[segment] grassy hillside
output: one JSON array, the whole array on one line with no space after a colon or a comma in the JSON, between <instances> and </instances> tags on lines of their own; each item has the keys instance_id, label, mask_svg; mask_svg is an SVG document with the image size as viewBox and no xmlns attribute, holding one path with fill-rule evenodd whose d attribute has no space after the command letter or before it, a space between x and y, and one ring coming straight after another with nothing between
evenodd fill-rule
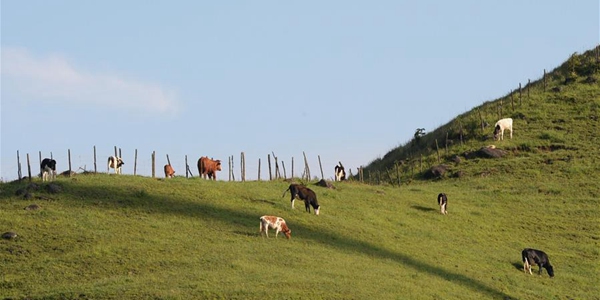
<instances>
[{"instance_id":1,"label":"grassy hillside","mask_svg":"<svg viewBox=\"0 0 600 300\"><path fill-rule=\"evenodd\" d=\"M600 63L597 56L599 49L594 49L582 54L574 54L563 64L539 79L498 99L484 103L468 112L458 116L446 124L430 132L392 150L383 157L375 160L366 167L364 173L365 180L371 182L386 182L397 183L399 173L401 182L424 179L430 167L445 163L450 168L444 177L455 176L484 176L502 173L525 177L555 175L563 178L597 176L600 170L598 166L600 138ZM512 140L493 141L493 126L499 118L513 117L515 130ZM475 151L490 144L509 153L501 160L478 159L474 160L465 159L465 153ZM456 163L458 157L461 163Z\"/></svg>"},{"instance_id":2,"label":"grassy hillside","mask_svg":"<svg viewBox=\"0 0 600 300\"><path fill-rule=\"evenodd\" d=\"M383 184L371 185L350 181L336 184L337 190L312 185L322 206L321 216L305 213L301 201L292 211L288 195L281 197L289 182L217 182L179 177L169 180L123 175L94 174L59 177L52 185L41 181L0 183L0 232L13 231L19 235L13 239L0 239L0 299L436 299L599 299L600 250L600 171L599 130L600 85L592 80L600 76L593 52L574 56L547 76L545 91L541 80L531 84L518 101L518 94L489 102L371 163L365 172L366 180ZM527 247L546 250L555 269L555 277L523 274L520 251ZM286 218L293 238L262 238L258 233L259 217L268 213ZM500 116L514 118L514 138L496 142L490 139L492 126L481 129L482 120L493 125ZM466 158L463 154L493 144L507 153L500 159ZM426 168L445 163L449 170L440 180L423 180ZM449 215L440 215L435 198L440 191L449 194ZM33 203L41 207L35 210L24 209ZM440 151L439 163L435 143L437 138ZM446 136L452 141L445 152Z\"/></svg>"},{"instance_id":3,"label":"grassy hillside","mask_svg":"<svg viewBox=\"0 0 600 300\"><path fill-rule=\"evenodd\" d=\"M0 231L15 231L19 236L12 240L0 240L0 298L26 299L168 299L212 298L239 299L363 299L367 298L390 299L597 299L600 249L598 183L581 181L573 185L543 178L519 183L507 176L413 184L409 187L373 186L350 182L338 183L335 191L315 186L322 209L321 216L305 213L301 202L291 211L288 196L282 198L287 182L211 182L199 179L160 180L142 177L97 174L58 179L55 183L61 191L49 194L46 183L38 182L38 189L30 188L32 198L27 200L14 194L29 183L0 184ZM525 275L522 270L519 251L527 246L546 250L555 266L556 277ZM259 237L258 218L265 213L285 217L292 231L292 240ZM435 200L440 190L449 194L449 216L440 215ZM41 205L39 210L24 210L31 203Z\"/></svg>"}]
</instances>

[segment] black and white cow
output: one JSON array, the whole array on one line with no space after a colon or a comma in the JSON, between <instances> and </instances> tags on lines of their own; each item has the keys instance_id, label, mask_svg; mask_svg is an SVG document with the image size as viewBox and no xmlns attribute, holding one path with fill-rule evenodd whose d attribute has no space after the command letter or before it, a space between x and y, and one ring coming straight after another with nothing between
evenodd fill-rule
<instances>
[{"instance_id":1,"label":"black and white cow","mask_svg":"<svg viewBox=\"0 0 600 300\"><path fill-rule=\"evenodd\" d=\"M447 195L444 193L440 193L437 198L438 204L440 207L440 212L443 214L448 214L447 209L448 208L447 201Z\"/></svg>"},{"instance_id":2,"label":"black and white cow","mask_svg":"<svg viewBox=\"0 0 600 300\"><path fill-rule=\"evenodd\" d=\"M341 162L340 161L338 166L337 164L335 167L335 180L337 181L341 181L346 180L346 175L345 170Z\"/></svg>"},{"instance_id":3,"label":"black and white cow","mask_svg":"<svg viewBox=\"0 0 600 300\"><path fill-rule=\"evenodd\" d=\"M310 213L310 206L312 206L314 210L315 215L319 215L320 211L320 206L318 203L316 194L312 190L305 186L298 184L290 184L287 190L284 192L282 197L284 197L286 192L289 190L291 194L291 206L294 210L294 203L296 198L300 199L300 200L304 201L306 211Z\"/></svg>"},{"instance_id":4,"label":"black and white cow","mask_svg":"<svg viewBox=\"0 0 600 300\"><path fill-rule=\"evenodd\" d=\"M115 174L121 174L121 166L125 164L124 163L123 160L119 157L114 156L110 156L108 159L107 168L107 173L109 172L110 168L113 168L115 170Z\"/></svg>"},{"instance_id":5,"label":"black and white cow","mask_svg":"<svg viewBox=\"0 0 600 300\"><path fill-rule=\"evenodd\" d=\"M48 158L44 158L41 163L42 179L43 181L54 180L56 177L56 161L53 159Z\"/></svg>"},{"instance_id":6,"label":"black and white cow","mask_svg":"<svg viewBox=\"0 0 600 300\"><path fill-rule=\"evenodd\" d=\"M554 277L553 266L550 264L548 256L545 252L539 250L527 248L522 251L522 258L524 267L524 272L527 273L532 274L531 270L533 265L539 265L539 270L538 274L541 275L542 273L542 269L545 267L550 277Z\"/></svg>"}]
</instances>

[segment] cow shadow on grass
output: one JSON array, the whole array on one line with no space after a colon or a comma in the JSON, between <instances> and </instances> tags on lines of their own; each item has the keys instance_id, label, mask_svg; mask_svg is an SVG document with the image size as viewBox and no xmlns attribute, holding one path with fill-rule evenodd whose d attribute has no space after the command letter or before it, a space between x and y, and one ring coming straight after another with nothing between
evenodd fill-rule
<instances>
[{"instance_id":1,"label":"cow shadow on grass","mask_svg":"<svg viewBox=\"0 0 600 300\"><path fill-rule=\"evenodd\" d=\"M521 262L513 262L512 265L517 269L521 271L523 271L523 263Z\"/></svg>"},{"instance_id":2,"label":"cow shadow on grass","mask_svg":"<svg viewBox=\"0 0 600 300\"><path fill-rule=\"evenodd\" d=\"M262 203L272 205L274 206L280 204L279 202L276 202L264 199L245 198L244 198L244 200L247 200L254 203Z\"/></svg>"},{"instance_id":3,"label":"cow shadow on grass","mask_svg":"<svg viewBox=\"0 0 600 300\"><path fill-rule=\"evenodd\" d=\"M237 230L232 233L242 236L259 236L257 231L258 225L259 213L250 212L222 207L215 203L190 200L189 196L165 195L158 195L136 187L129 187L122 185L112 186L84 185L73 182L64 182L64 192L70 195L60 200L79 207L87 205L96 209L103 208L114 210L120 208L135 209L149 213L173 215L183 217L209 219L234 228L250 228L254 230ZM336 248L344 252L353 251L396 262L419 272L423 272L464 287L491 298L510 299L511 297L501 291L489 286L478 280L414 258L409 255L382 248L365 241L346 236L341 236L335 232L325 230L308 225L294 224L294 233L302 233L302 239L307 239ZM281 203L259 198L242 198L258 204L278 205ZM427 212L433 211L436 209L420 206L413 206L414 209ZM204 199L203 191L199 190L194 198ZM0 199L5 197L0 194Z\"/></svg>"},{"instance_id":4,"label":"cow shadow on grass","mask_svg":"<svg viewBox=\"0 0 600 300\"><path fill-rule=\"evenodd\" d=\"M430 207L426 207L417 205L414 205L410 207L412 208L420 211L427 212L437 211L438 210Z\"/></svg>"}]
</instances>

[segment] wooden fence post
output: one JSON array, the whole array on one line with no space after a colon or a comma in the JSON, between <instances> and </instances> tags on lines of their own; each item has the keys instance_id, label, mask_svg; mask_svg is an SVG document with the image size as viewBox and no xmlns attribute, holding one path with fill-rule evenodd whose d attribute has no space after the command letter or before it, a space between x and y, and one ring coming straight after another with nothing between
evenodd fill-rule
<instances>
[{"instance_id":1,"label":"wooden fence post","mask_svg":"<svg viewBox=\"0 0 600 300\"><path fill-rule=\"evenodd\" d=\"M321 179L324 180L324 175L322 166L321 162L320 155L318 155L318 159L321 173Z\"/></svg>"},{"instance_id":2,"label":"wooden fence post","mask_svg":"<svg viewBox=\"0 0 600 300\"><path fill-rule=\"evenodd\" d=\"M294 157L292 157L291 160L291 177L293 180L294 176Z\"/></svg>"},{"instance_id":3,"label":"wooden fence post","mask_svg":"<svg viewBox=\"0 0 600 300\"><path fill-rule=\"evenodd\" d=\"M511 96L511 108L513 112L514 110L514 102Z\"/></svg>"},{"instance_id":4,"label":"wooden fence post","mask_svg":"<svg viewBox=\"0 0 600 300\"><path fill-rule=\"evenodd\" d=\"M231 164L231 173L232 181L235 181L235 175L233 169L234 171L234 157L232 154L230 158Z\"/></svg>"},{"instance_id":5,"label":"wooden fence post","mask_svg":"<svg viewBox=\"0 0 600 300\"><path fill-rule=\"evenodd\" d=\"M68 163L69 167L68 172L69 175L68 175L70 178L72 170L71 163L71 153L69 148L68 150Z\"/></svg>"},{"instance_id":6,"label":"wooden fence post","mask_svg":"<svg viewBox=\"0 0 600 300\"><path fill-rule=\"evenodd\" d=\"M40 173L39 171L40 176L42 175L42 171L41 167L42 155L40 150L39 152L39 164L38 164L40 167Z\"/></svg>"},{"instance_id":7,"label":"wooden fence post","mask_svg":"<svg viewBox=\"0 0 600 300\"><path fill-rule=\"evenodd\" d=\"M96 175L97 171L97 160L96 151L96 147L95 144L93 148L94 156L94 172Z\"/></svg>"},{"instance_id":8,"label":"wooden fence post","mask_svg":"<svg viewBox=\"0 0 600 300\"><path fill-rule=\"evenodd\" d=\"M166 158L167 158L168 165L171 165L170 158L169 160L169 156L170 155L166 154Z\"/></svg>"},{"instance_id":9,"label":"wooden fence post","mask_svg":"<svg viewBox=\"0 0 600 300\"><path fill-rule=\"evenodd\" d=\"M401 184L400 168L400 164L397 163L396 166L396 170L398 185L399 187Z\"/></svg>"},{"instance_id":10,"label":"wooden fence post","mask_svg":"<svg viewBox=\"0 0 600 300\"><path fill-rule=\"evenodd\" d=\"M118 157L117 148L117 146L114 146L114 153L115 157Z\"/></svg>"},{"instance_id":11,"label":"wooden fence post","mask_svg":"<svg viewBox=\"0 0 600 300\"><path fill-rule=\"evenodd\" d=\"M190 178L188 176L190 169L189 171L188 158L186 154L185 157L185 163L186 175L186 179Z\"/></svg>"},{"instance_id":12,"label":"wooden fence post","mask_svg":"<svg viewBox=\"0 0 600 300\"><path fill-rule=\"evenodd\" d=\"M155 162L156 164L155 157L155 151L153 151L152 154L151 158L152 162L152 178L155 178Z\"/></svg>"},{"instance_id":13,"label":"wooden fence post","mask_svg":"<svg viewBox=\"0 0 600 300\"><path fill-rule=\"evenodd\" d=\"M544 69L543 76L543 90L545 93L546 89L546 69Z\"/></svg>"},{"instance_id":14,"label":"wooden fence post","mask_svg":"<svg viewBox=\"0 0 600 300\"><path fill-rule=\"evenodd\" d=\"M134 158L134 177L137 173L137 163L138 155L138 151L139 150L135 149Z\"/></svg>"},{"instance_id":15,"label":"wooden fence post","mask_svg":"<svg viewBox=\"0 0 600 300\"><path fill-rule=\"evenodd\" d=\"M311 177L310 175L310 171L306 156L305 152L303 151L304 160L305 166L305 170L306 180L309 181Z\"/></svg>"},{"instance_id":16,"label":"wooden fence post","mask_svg":"<svg viewBox=\"0 0 600 300\"><path fill-rule=\"evenodd\" d=\"M241 174L241 181L244 182L245 182L245 156L244 152L241 152L241 160L240 164Z\"/></svg>"},{"instance_id":17,"label":"wooden fence post","mask_svg":"<svg viewBox=\"0 0 600 300\"><path fill-rule=\"evenodd\" d=\"M532 80L528 79L527 90L527 100L530 100L530 89L531 81Z\"/></svg>"},{"instance_id":18,"label":"wooden fence post","mask_svg":"<svg viewBox=\"0 0 600 300\"><path fill-rule=\"evenodd\" d=\"M519 85L519 105L522 105L522 87L520 82Z\"/></svg>"},{"instance_id":19,"label":"wooden fence post","mask_svg":"<svg viewBox=\"0 0 600 300\"><path fill-rule=\"evenodd\" d=\"M28 170L29 182L31 182L32 181L31 170L30 162L29 153L27 153L27 160Z\"/></svg>"},{"instance_id":20,"label":"wooden fence post","mask_svg":"<svg viewBox=\"0 0 600 300\"><path fill-rule=\"evenodd\" d=\"M269 177L270 182L272 179L271 165L271 161L270 154L268 154L268 161Z\"/></svg>"},{"instance_id":21,"label":"wooden fence post","mask_svg":"<svg viewBox=\"0 0 600 300\"><path fill-rule=\"evenodd\" d=\"M514 90L511 89L510 94L511 106L514 107L514 99L513 94L514 96Z\"/></svg>"},{"instance_id":22,"label":"wooden fence post","mask_svg":"<svg viewBox=\"0 0 600 300\"><path fill-rule=\"evenodd\" d=\"M286 181L287 177L285 166L284 161L282 161L282 165L284 173L284 181L285 179Z\"/></svg>"},{"instance_id":23,"label":"wooden fence post","mask_svg":"<svg viewBox=\"0 0 600 300\"><path fill-rule=\"evenodd\" d=\"M272 152L272 153L275 165L275 173L274 171L275 178L276 180L280 178L280 175L278 163L278 159L276 155L275 155L273 151Z\"/></svg>"},{"instance_id":24,"label":"wooden fence post","mask_svg":"<svg viewBox=\"0 0 600 300\"><path fill-rule=\"evenodd\" d=\"M258 162L258 181L261 181L261 160L259 157Z\"/></svg>"},{"instance_id":25,"label":"wooden fence post","mask_svg":"<svg viewBox=\"0 0 600 300\"><path fill-rule=\"evenodd\" d=\"M20 159L19 152L17 149L17 158L18 174L18 180L21 181L22 177L22 173Z\"/></svg>"}]
</instances>

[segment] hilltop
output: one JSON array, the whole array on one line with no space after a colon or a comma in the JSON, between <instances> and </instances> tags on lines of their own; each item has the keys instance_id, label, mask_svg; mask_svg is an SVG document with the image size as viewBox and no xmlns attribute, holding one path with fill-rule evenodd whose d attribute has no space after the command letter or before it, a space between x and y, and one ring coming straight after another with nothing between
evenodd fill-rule
<instances>
[{"instance_id":1,"label":"hilltop","mask_svg":"<svg viewBox=\"0 0 600 300\"><path fill-rule=\"evenodd\" d=\"M497 174L510 174L520 177L529 177L528 173L560 175L558 171L574 172L582 176L598 176L599 172L597 161L600 156L599 120L600 112L600 68L599 47L581 54L575 53L558 67L537 80L516 88L504 96L476 107L434 130L426 133L424 128L417 128L414 137L407 143L391 150L381 158L376 159L365 167L364 176L366 181L395 183L423 179L471 176L487 176ZM493 139L493 126L497 120L508 117L514 120L514 134L512 140L497 141ZM503 150L504 156L500 159L483 159L476 153L481 148L491 146ZM430 168L443 164L446 172L440 176L431 173Z\"/></svg>"}]
</instances>

